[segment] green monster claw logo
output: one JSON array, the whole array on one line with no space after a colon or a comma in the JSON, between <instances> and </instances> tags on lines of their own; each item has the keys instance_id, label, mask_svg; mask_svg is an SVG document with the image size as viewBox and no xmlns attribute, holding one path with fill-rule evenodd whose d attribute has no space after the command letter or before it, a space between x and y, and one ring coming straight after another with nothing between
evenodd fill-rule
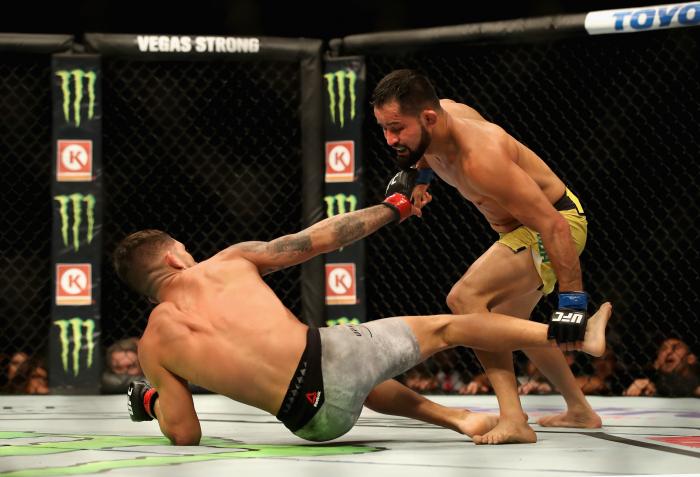
<instances>
[{"instance_id":1,"label":"green monster claw logo","mask_svg":"<svg viewBox=\"0 0 700 477\"><path fill-rule=\"evenodd\" d=\"M338 445L334 444L312 445L251 445L227 439L217 438L203 438L196 452L184 454L173 446L163 437L132 437L105 435L54 434L26 432L0 431L0 440L4 441L0 448L0 463L6 458L18 456L41 456L56 454L76 453L74 457L68 455L64 456L65 463L60 466L41 466L42 460L34 460L31 468L15 470L0 471L0 477L48 477L68 475L99 474L116 469L143 468L211 461L253 458L290 458L295 459L313 457L361 454L383 450L379 448L359 445ZM125 450L125 448L138 455L130 457L126 453L124 458L110 459L115 453L109 450ZM48 439L43 442L12 444L11 439L34 439L41 440L42 436ZM105 455L109 460L100 460L100 451L105 451Z\"/></svg>"},{"instance_id":2,"label":"green monster claw logo","mask_svg":"<svg viewBox=\"0 0 700 477\"><path fill-rule=\"evenodd\" d=\"M80 227L82 223L82 216L83 204L86 204L87 228L87 235L86 240L89 245L92 242L94 230L95 219L94 214L96 202L95 196L92 194L85 195L78 193L67 195L60 195L53 197L59 204L59 212L61 219L61 234L64 246L69 247L69 230L71 231L72 245L75 251L79 251L80 241ZM69 213L69 203L71 206L71 213ZM71 218L72 214L72 227L70 226Z\"/></svg>"},{"instance_id":3,"label":"green monster claw logo","mask_svg":"<svg viewBox=\"0 0 700 477\"><path fill-rule=\"evenodd\" d=\"M81 121L81 106L85 94L83 81L87 79L87 99L88 103L87 112L87 120L92 119L94 115L95 95L95 87L97 76L96 71L88 71L78 69L74 70L60 70L55 73L61 79L62 104L64 116L67 123L71 123L71 106L72 108L73 123L79 128Z\"/></svg>"},{"instance_id":4,"label":"green monster claw logo","mask_svg":"<svg viewBox=\"0 0 700 477\"><path fill-rule=\"evenodd\" d=\"M360 324L360 321L356 318L350 318L343 316L336 319L327 320L326 323L327 326L334 326L338 325L351 324L355 325Z\"/></svg>"},{"instance_id":5,"label":"green monster claw logo","mask_svg":"<svg viewBox=\"0 0 700 477\"><path fill-rule=\"evenodd\" d=\"M357 197L354 194L348 195L342 194L329 195L324 197L327 207L327 217L332 217L339 214L355 211L357 207L358 201Z\"/></svg>"},{"instance_id":6,"label":"green monster claw logo","mask_svg":"<svg viewBox=\"0 0 700 477\"><path fill-rule=\"evenodd\" d=\"M78 376L80 369L80 355L83 347L82 343L83 339L83 329L85 333L87 356L87 365L89 369L92 366L95 347L94 340L95 322L91 319L85 320L75 317L70 319L54 321L54 325L58 326L60 331L59 336L61 347L61 359L64 371L69 373L69 361L72 361L72 371L74 376Z\"/></svg>"},{"instance_id":7,"label":"green monster claw logo","mask_svg":"<svg viewBox=\"0 0 700 477\"><path fill-rule=\"evenodd\" d=\"M346 88L346 80L347 82L347 94L349 94L350 107L349 118L352 121L356 115L356 86L357 76L356 72L350 69L346 69L324 74L324 77L327 83L327 90L329 97L329 107L331 120L334 125L336 122L336 113L341 128L344 128L345 118ZM337 89L337 101L336 98L336 87Z\"/></svg>"}]
</instances>

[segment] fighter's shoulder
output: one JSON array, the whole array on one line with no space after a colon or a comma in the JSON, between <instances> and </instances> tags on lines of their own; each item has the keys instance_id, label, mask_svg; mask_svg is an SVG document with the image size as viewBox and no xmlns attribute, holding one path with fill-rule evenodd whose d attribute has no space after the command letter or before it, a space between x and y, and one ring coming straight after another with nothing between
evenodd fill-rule
<instances>
[{"instance_id":1,"label":"fighter's shoulder","mask_svg":"<svg viewBox=\"0 0 700 477\"><path fill-rule=\"evenodd\" d=\"M463 103L457 102L451 99L444 98L440 100L440 104L443 110L444 110L449 114L458 118L482 121L486 121L482 115L475 109Z\"/></svg>"},{"instance_id":2,"label":"fighter's shoulder","mask_svg":"<svg viewBox=\"0 0 700 477\"><path fill-rule=\"evenodd\" d=\"M167 302L163 302L156 305L151 312L148 319L148 323L144 335L145 337L147 332L157 328L159 328L171 322L170 318L174 316L177 312L177 308L173 303Z\"/></svg>"},{"instance_id":3,"label":"fighter's shoulder","mask_svg":"<svg viewBox=\"0 0 700 477\"><path fill-rule=\"evenodd\" d=\"M228 247L217 254L209 260L224 260L247 259L248 254L264 253L267 249L269 242L257 241L248 241L237 243Z\"/></svg>"}]
</instances>

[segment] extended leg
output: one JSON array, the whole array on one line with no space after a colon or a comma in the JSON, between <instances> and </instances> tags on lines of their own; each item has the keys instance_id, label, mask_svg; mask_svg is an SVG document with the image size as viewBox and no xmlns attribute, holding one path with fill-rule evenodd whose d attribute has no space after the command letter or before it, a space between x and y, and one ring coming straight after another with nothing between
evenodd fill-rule
<instances>
[{"instance_id":1,"label":"extended leg","mask_svg":"<svg viewBox=\"0 0 700 477\"><path fill-rule=\"evenodd\" d=\"M369 408L380 413L407 417L450 429L471 437L477 434L484 434L496 425L498 419L496 415L480 413L475 413L465 409L448 408L430 400L394 380L387 380L374 388L365 401L365 405Z\"/></svg>"}]
</instances>

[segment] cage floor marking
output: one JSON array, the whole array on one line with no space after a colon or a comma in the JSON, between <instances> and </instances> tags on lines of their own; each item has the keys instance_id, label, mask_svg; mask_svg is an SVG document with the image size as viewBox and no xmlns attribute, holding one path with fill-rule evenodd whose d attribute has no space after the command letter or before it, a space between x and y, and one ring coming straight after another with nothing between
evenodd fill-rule
<instances>
[{"instance_id":1,"label":"cage floor marking","mask_svg":"<svg viewBox=\"0 0 700 477\"><path fill-rule=\"evenodd\" d=\"M365 409L355 428L343 437L326 444L309 443L295 437L271 415L217 395L197 395L194 402L204 431L202 445L195 447L174 447L162 437L155 422L132 423L126 411L126 398L121 396L0 396L0 477L44 477L68 475L111 477L160 476L302 475L306 477L383 476L506 476L700 475L700 399L590 397L590 402L603 419L603 429L585 430L541 427L535 424L538 417L563 410L564 403L560 396L522 396L523 405L538 436L537 444L492 446L475 446L470 439L454 432L409 419L383 415ZM431 396L434 400L451 407L463 407L477 411L498 412L495 396Z\"/></svg>"}]
</instances>

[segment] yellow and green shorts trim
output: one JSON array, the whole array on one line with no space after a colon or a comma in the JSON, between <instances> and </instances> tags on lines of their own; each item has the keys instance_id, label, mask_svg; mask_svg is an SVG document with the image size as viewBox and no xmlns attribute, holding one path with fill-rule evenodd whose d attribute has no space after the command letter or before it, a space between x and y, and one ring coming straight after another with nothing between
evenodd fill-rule
<instances>
[{"instance_id":1,"label":"yellow and green shorts trim","mask_svg":"<svg viewBox=\"0 0 700 477\"><path fill-rule=\"evenodd\" d=\"M513 252L517 253L525 249L530 249L535 266L542 281L542 292L546 295L553 291L557 280L552 264L544 248L540 234L527 226L521 226L510 232L502 234L497 242L508 246ZM572 236L578 255L584 250L587 237L587 221L582 207L578 198L567 188L565 195L555 206L564 217L569 224ZM565 210L560 210L560 204L570 207Z\"/></svg>"}]
</instances>

